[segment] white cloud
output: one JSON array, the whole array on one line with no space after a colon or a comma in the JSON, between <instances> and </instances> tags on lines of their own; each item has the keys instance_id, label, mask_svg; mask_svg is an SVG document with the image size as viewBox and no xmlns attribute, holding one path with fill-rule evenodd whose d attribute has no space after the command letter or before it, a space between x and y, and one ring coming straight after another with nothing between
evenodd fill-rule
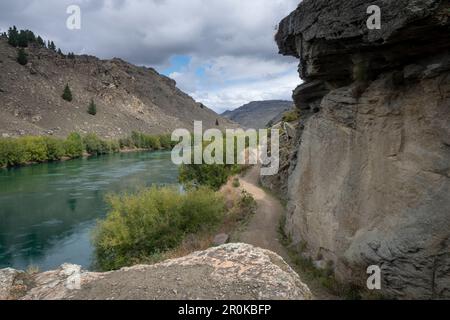
<instances>
[{"instance_id":1,"label":"white cloud","mask_svg":"<svg viewBox=\"0 0 450 320\"><path fill-rule=\"evenodd\" d=\"M190 64L180 72L174 72L169 76L177 81L178 85L181 89L191 93L194 98L208 106L212 107L219 113L229 109L233 109L238 107L251 101L260 100L271 100L276 99L291 100L292 91L300 82L297 70L297 62L287 58L286 61L280 61L247 57L235 57L225 56L203 61L192 60ZM208 66L204 68L204 76L200 77L195 72L203 65Z\"/></svg>"},{"instance_id":2,"label":"white cloud","mask_svg":"<svg viewBox=\"0 0 450 320\"><path fill-rule=\"evenodd\" d=\"M295 60L279 56L273 37L277 23L298 6L299 0L112 0L1 0L0 5L0 27L4 29L9 26L15 24L20 28L28 28L55 41L64 51L92 54L105 58L119 57L136 64L153 66L162 71L169 65L170 58L175 55L188 55L192 57L191 65L173 75L180 84L181 88L198 98L208 96L202 101L214 108L220 109L226 106L232 107L241 102L247 102L258 97L274 98L280 96L289 97L293 81L296 76ZM82 11L82 29L78 31L71 31L65 28L67 5L78 4ZM204 77L199 77L195 68L204 66ZM271 87L278 84L279 88Z\"/></svg>"}]
</instances>

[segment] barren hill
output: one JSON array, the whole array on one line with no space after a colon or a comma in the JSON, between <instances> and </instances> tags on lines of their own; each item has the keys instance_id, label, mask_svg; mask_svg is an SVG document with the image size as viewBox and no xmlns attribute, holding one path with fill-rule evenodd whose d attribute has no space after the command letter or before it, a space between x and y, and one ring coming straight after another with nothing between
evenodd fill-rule
<instances>
[{"instance_id":1,"label":"barren hill","mask_svg":"<svg viewBox=\"0 0 450 320\"><path fill-rule=\"evenodd\" d=\"M118 137L127 135L133 130L151 134L168 133L177 128L191 129L194 120L202 120L205 127L235 127L232 122L221 117L177 88L174 80L159 74L152 68L134 66L120 59L102 60L92 56L83 55L70 58L43 47L32 45L25 49L28 56L28 64L22 66L17 61L17 49L9 45L5 37L0 37L0 135L6 136L51 134L62 137L73 131L83 133L94 132L103 137ZM64 101L61 97L66 83L70 86L73 96L73 102ZM87 113L87 108L92 98L97 106L97 114L93 116Z\"/></svg>"},{"instance_id":2,"label":"barren hill","mask_svg":"<svg viewBox=\"0 0 450 320\"><path fill-rule=\"evenodd\" d=\"M281 120L282 114L293 107L293 101L273 100L269 100L267 101L254 101L232 111L227 111L221 115L241 125L246 128L262 129L266 128L267 124L271 121L275 122Z\"/></svg>"}]
</instances>

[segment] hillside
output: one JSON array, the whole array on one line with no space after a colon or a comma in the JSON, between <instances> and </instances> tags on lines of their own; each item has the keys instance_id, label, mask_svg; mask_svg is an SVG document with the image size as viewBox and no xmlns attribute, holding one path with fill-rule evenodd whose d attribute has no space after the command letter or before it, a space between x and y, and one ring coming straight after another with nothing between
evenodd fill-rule
<instances>
[{"instance_id":1,"label":"hillside","mask_svg":"<svg viewBox=\"0 0 450 320\"><path fill-rule=\"evenodd\" d=\"M257 101L251 102L239 108L232 111L227 111L221 115L237 123L246 128L253 128L257 129L266 127L269 122L276 122L281 120L282 114L293 107L293 101L273 100L268 101Z\"/></svg>"},{"instance_id":2,"label":"hillside","mask_svg":"<svg viewBox=\"0 0 450 320\"><path fill-rule=\"evenodd\" d=\"M177 128L191 129L194 120L202 120L205 128L217 127L222 128L235 126L232 122L221 117L177 88L175 81L159 74L152 68L138 67L117 58L110 60L101 60L95 57L86 55L76 56L72 59L49 49L32 45L25 49L28 56L28 64L22 66L17 61L17 49L9 45L5 37L0 37L0 135L5 136L32 135L46 135L64 136L73 131L83 133L94 132L105 138L127 136L132 130L153 134L168 133ZM64 101L61 97L66 83L70 86L73 96L73 102ZM93 117L87 111L90 100L94 99L98 113Z\"/></svg>"}]
</instances>

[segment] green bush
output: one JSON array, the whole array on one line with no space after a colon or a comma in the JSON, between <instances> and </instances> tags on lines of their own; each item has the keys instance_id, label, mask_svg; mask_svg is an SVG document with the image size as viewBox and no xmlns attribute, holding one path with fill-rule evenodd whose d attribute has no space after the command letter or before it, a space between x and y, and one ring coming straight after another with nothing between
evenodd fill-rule
<instances>
[{"instance_id":1,"label":"green bush","mask_svg":"<svg viewBox=\"0 0 450 320\"><path fill-rule=\"evenodd\" d=\"M112 141L108 141L108 149L111 151L109 152L115 153L120 152L121 147L119 141L115 140L110 140Z\"/></svg>"},{"instance_id":2,"label":"green bush","mask_svg":"<svg viewBox=\"0 0 450 320\"><path fill-rule=\"evenodd\" d=\"M113 195L108 197L108 202L110 206L110 211L105 220L99 222L94 232L94 241L97 263L102 270L112 270L136 263L145 258L173 248L179 245L187 234L200 231L204 228L210 228L222 221L224 212L224 202L222 198L210 189L206 188L180 193L176 188L162 187L163 188L153 187L132 195Z\"/></svg>"},{"instance_id":3,"label":"green bush","mask_svg":"<svg viewBox=\"0 0 450 320\"><path fill-rule=\"evenodd\" d=\"M23 48L20 48L18 51L17 62L21 65L26 65L28 62L28 56Z\"/></svg>"},{"instance_id":4,"label":"green bush","mask_svg":"<svg viewBox=\"0 0 450 320\"><path fill-rule=\"evenodd\" d=\"M92 134L88 134L83 138L83 142L85 146L87 152L91 155L99 155L108 154L112 152L112 144L111 142L100 139L96 134L90 133Z\"/></svg>"},{"instance_id":5,"label":"green bush","mask_svg":"<svg viewBox=\"0 0 450 320\"><path fill-rule=\"evenodd\" d=\"M173 148L174 144L175 146L174 142L171 141L171 135L161 135L157 138L159 138L161 148L167 150Z\"/></svg>"},{"instance_id":6,"label":"green bush","mask_svg":"<svg viewBox=\"0 0 450 320\"><path fill-rule=\"evenodd\" d=\"M207 186L213 188L214 190L218 190L227 182L229 177L237 173L241 170L241 167L236 165L228 165L214 164L210 165L206 164L196 165L185 165L185 164L180 167L179 172L179 181L187 187L194 186Z\"/></svg>"},{"instance_id":7,"label":"green bush","mask_svg":"<svg viewBox=\"0 0 450 320\"><path fill-rule=\"evenodd\" d=\"M133 141L133 145L138 148L149 149L151 149L156 150L161 149L161 144L159 138L160 137L148 135L142 133L136 132L132 132L131 139Z\"/></svg>"},{"instance_id":8,"label":"green bush","mask_svg":"<svg viewBox=\"0 0 450 320\"><path fill-rule=\"evenodd\" d=\"M26 162L43 162L47 160L47 145L44 137L33 137L25 137L21 138L16 142L23 144L25 151L25 156Z\"/></svg>"},{"instance_id":9,"label":"green bush","mask_svg":"<svg viewBox=\"0 0 450 320\"><path fill-rule=\"evenodd\" d=\"M207 186L215 190L219 190L223 185L227 183L228 179L232 176L239 173L243 170L244 166L240 165L218 164L207 164L204 163L200 164L184 164L179 167L179 182L188 188L202 186ZM224 160L226 157L226 142L224 138L224 146L223 150L224 154ZM235 142L234 147L235 161L237 158L237 146ZM208 142L203 142L204 147L208 145ZM246 146L248 146L248 141L246 141Z\"/></svg>"},{"instance_id":10,"label":"green bush","mask_svg":"<svg viewBox=\"0 0 450 320\"><path fill-rule=\"evenodd\" d=\"M292 111L290 111L285 113L282 120L285 122L292 122L297 121L300 117L300 115L298 111L296 110Z\"/></svg>"},{"instance_id":11,"label":"green bush","mask_svg":"<svg viewBox=\"0 0 450 320\"><path fill-rule=\"evenodd\" d=\"M133 148L135 147L133 139L130 137L126 137L128 138L123 138L119 140L120 147L121 149L128 148Z\"/></svg>"},{"instance_id":12,"label":"green bush","mask_svg":"<svg viewBox=\"0 0 450 320\"><path fill-rule=\"evenodd\" d=\"M83 142L81 136L77 133L71 133L64 142L64 148L67 156L71 158L75 158L82 157L83 155L84 147Z\"/></svg>"},{"instance_id":13,"label":"green bush","mask_svg":"<svg viewBox=\"0 0 450 320\"><path fill-rule=\"evenodd\" d=\"M63 91L62 98L66 101L71 102L73 99L72 93L68 84L67 83L64 89L64 93Z\"/></svg>"},{"instance_id":14,"label":"green bush","mask_svg":"<svg viewBox=\"0 0 450 320\"><path fill-rule=\"evenodd\" d=\"M18 139L8 138L0 138L0 167L8 166L9 167L27 163L25 148L23 144L18 142Z\"/></svg>"},{"instance_id":15,"label":"green bush","mask_svg":"<svg viewBox=\"0 0 450 320\"><path fill-rule=\"evenodd\" d=\"M64 147L64 143L62 140L50 137L45 137L44 140L46 145L47 153L47 160L52 161L56 161L60 160L66 155L66 151Z\"/></svg>"},{"instance_id":16,"label":"green bush","mask_svg":"<svg viewBox=\"0 0 450 320\"><path fill-rule=\"evenodd\" d=\"M91 101L88 107L88 113L91 115L95 116L97 113L97 109L96 105L93 100L92 98Z\"/></svg>"}]
</instances>

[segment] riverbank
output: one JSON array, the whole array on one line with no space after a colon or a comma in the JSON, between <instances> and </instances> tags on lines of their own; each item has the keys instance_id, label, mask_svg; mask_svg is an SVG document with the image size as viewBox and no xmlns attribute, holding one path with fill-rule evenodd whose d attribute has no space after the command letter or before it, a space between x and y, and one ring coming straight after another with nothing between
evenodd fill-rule
<instances>
[{"instance_id":1,"label":"riverbank","mask_svg":"<svg viewBox=\"0 0 450 320\"><path fill-rule=\"evenodd\" d=\"M173 145L169 135L161 135L155 136L134 132L129 137L117 140L105 140L100 138L94 134L88 134L83 136L77 133L72 133L65 139L57 138L46 136L30 136L14 138L0 138L0 168L17 167L49 162L66 161L84 157L90 157L100 155L116 153L123 153L145 151L162 151L171 149Z\"/></svg>"}]
</instances>

